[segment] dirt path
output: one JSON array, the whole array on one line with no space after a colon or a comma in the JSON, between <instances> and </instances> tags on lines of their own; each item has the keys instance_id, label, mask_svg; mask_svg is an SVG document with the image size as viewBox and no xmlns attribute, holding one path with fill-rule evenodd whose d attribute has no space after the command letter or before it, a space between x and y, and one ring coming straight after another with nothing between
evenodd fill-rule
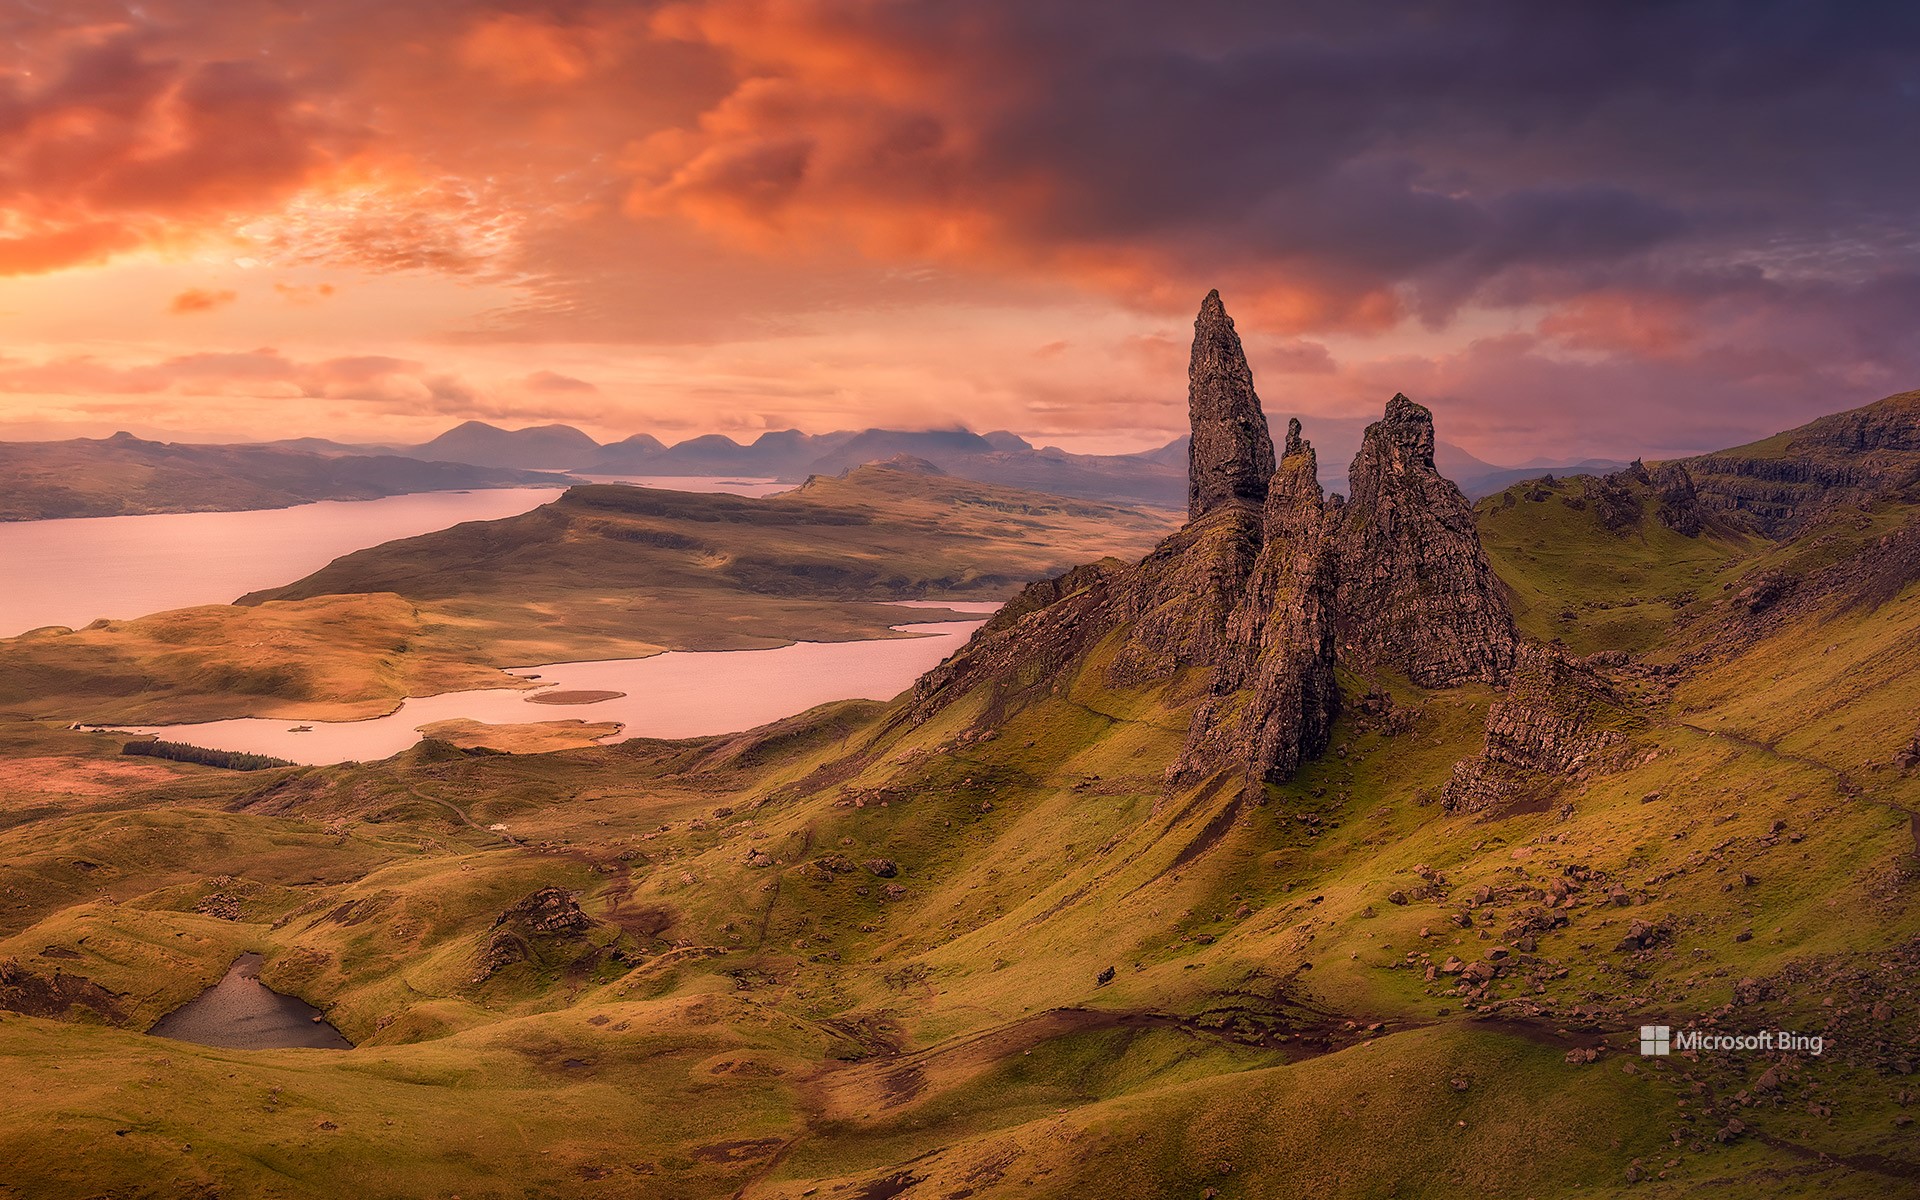
<instances>
[{"instance_id":1,"label":"dirt path","mask_svg":"<svg viewBox=\"0 0 1920 1200\"><path fill-rule=\"evenodd\" d=\"M1895 801L1873 795L1845 771L1815 758L1781 750L1775 744L1727 729L1711 729L1685 722L1677 722L1678 726L1709 737L1724 739L1742 747L1762 752L1785 761L1800 764L1825 773L1834 779L1844 796L1865 798L1868 802L1881 805L1905 816L1908 820L1914 855L1920 858L1920 811L1907 808Z\"/></svg>"},{"instance_id":2,"label":"dirt path","mask_svg":"<svg viewBox=\"0 0 1920 1200\"><path fill-rule=\"evenodd\" d=\"M477 823L461 808L449 801L425 794L415 786L408 786L407 793L412 797L425 803L439 807L452 814L462 824L471 829L502 841L516 848L524 846L524 841L501 830L490 829Z\"/></svg>"}]
</instances>

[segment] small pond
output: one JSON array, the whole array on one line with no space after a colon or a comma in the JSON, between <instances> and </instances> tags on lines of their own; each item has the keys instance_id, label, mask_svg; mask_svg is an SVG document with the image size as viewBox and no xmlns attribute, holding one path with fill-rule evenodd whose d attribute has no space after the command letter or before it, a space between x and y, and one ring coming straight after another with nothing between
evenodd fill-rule
<instances>
[{"instance_id":1,"label":"small pond","mask_svg":"<svg viewBox=\"0 0 1920 1200\"><path fill-rule=\"evenodd\" d=\"M220 981L186 1004L163 1017L148 1032L155 1036L228 1049L306 1048L351 1049L352 1045L317 1009L297 998L277 993L259 980L263 955L251 951L238 957Z\"/></svg>"}]
</instances>

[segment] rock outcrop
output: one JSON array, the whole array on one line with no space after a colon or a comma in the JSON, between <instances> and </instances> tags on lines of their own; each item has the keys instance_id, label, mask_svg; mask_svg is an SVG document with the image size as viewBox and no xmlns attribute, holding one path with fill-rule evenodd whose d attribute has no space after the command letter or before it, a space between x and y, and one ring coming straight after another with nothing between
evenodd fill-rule
<instances>
[{"instance_id":1,"label":"rock outcrop","mask_svg":"<svg viewBox=\"0 0 1920 1200\"><path fill-rule=\"evenodd\" d=\"M1905 771L1920 768L1920 730L1916 730L1910 739L1894 756L1893 763L1896 769Z\"/></svg>"},{"instance_id":2,"label":"rock outcrop","mask_svg":"<svg viewBox=\"0 0 1920 1200\"><path fill-rule=\"evenodd\" d=\"M1920 390L1890 396L1861 408L1830 415L1752 445L1688 459L1685 464L1702 508L1772 536L1793 535L1824 515L1873 501L1876 497L1920 486Z\"/></svg>"},{"instance_id":3,"label":"rock outcrop","mask_svg":"<svg viewBox=\"0 0 1920 1200\"><path fill-rule=\"evenodd\" d=\"M1105 560L1029 586L981 628L964 649L917 681L906 718L919 724L966 697L976 729L997 725L1010 710L1075 687L1165 686L1170 704L1196 704L1184 748L1166 774L1177 785L1234 772L1246 791L1284 780L1327 747L1338 706L1335 654L1352 654L1358 666L1391 665L1422 686L1447 686L1470 679L1503 683L1514 661L1514 626L1461 492L1435 470L1432 414L1399 395L1370 429L1353 469L1354 499L1344 506L1328 503L1318 480L1316 455L1293 420L1278 463L1238 337L1216 293L1209 293L1196 322L1191 371L1192 473L1189 522L1134 566Z\"/></svg>"},{"instance_id":4,"label":"rock outcrop","mask_svg":"<svg viewBox=\"0 0 1920 1200\"><path fill-rule=\"evenodd\" d=\"M1190 374L1191 480L1189 523L1132 566L1106 560L1028 586L986 624L962 652L921 678L915 686L911 719L924 720L952 699L983 684L993 689L988 711L997 711L1021 696L1050 689L1099 642L1117 631L1125 632L1102 676L1110 686L1132 686L1166 680L1186 670L1216 668L1228 653L1228 621L1241 605L1262 544L1262 508L1275 467L1273 446L1242 347L1216 291L1205 299L1196 322Z\"/></svg>"},{"instance_id":5,"label":"rock outcrop","mask_svg":"<svg viewBox=\"0 0 1920 1200\"><path fill-rule=\"evenodd\" d=\"M1184 752L1169 775L1174 779L1191 778L1231 765L1243 769L1248 787L1289 778L1302 762L1326 749L1338 704L1334 665L1334 571L1333 544L1313 448L1301 438L1299 421L1291 421L1284 455L1270 486L1262 517L1262 544L1245 593L1227 624L1227 649L1213 677L1210 694L1194 716Z\"/></svg>"},{"instance_id":6,"label":"rock outcrop","mask_svg":"<svg viewBox=\"0 0 1920 1200\"><path fill-rule=\"evenodd\" d=\"M1350 472L1351 498L1341 510L1337 552L1339 642L1359 665L1385 665L1399 669L1420 686L1447 687L1472 679L1501 684L1511 671L1516 637L1509 607L1481 545L1468 502L1456 486L1439 474L1434 463L1434 430L1431 411L1398 394L1388 404L1384 419L1369 426Z\"/></svg>"},{"instance_id":7,"label":"rock outcrop","mask_svg":"<svg viewBox=\"0 0 1920 1200\"><path fill-rule=\"evenodd\" d=\"M1553 646L1527 642L1520 646L1507 695L1489 709L1483 753L1456 765L1441 799L1449 812L1475 812L1510 808L1547 797L1566 780L1621 767L1630 750L1618 701L1604 680Z\"/></svg>"},{"instance_id":8,"label":"rock outcrop","mask_svg":"<svg viewBox=\"0 0 1920 1200\"><path fill-rule=\"evenodd\" d=\"M1118 633L1122 639L1097 680L1108 687L1135 686L1165 681L1189 669L1208 670L1219 664L1227 648L1227 622L1241 599L1261 546L1259 511L1233 503L1186 525L1135 565L1104 561L1029 585L982 627L961 651L917 680L908 718L919 724L958 698L987 689L986 720L1024 700L1053 692L1084 665L1095 646Z\"/></svg>"},{"instance_id":9,"label":"rock outcrop","mask_svg":"<svg viewBox=\"0 0 1920 1200\"><path fill-rule=\"evenodd\" d=\"M1197 316L1190 360L1189 403L1192 434L1189 449L1189 515L1194 521L1222 505L1238 502L1257 506L1263 502L1277 463L1266 419L1254 390L1252 375L1235 328L1216 290L1208 293Z\"/></svg>"},{"instance_id":10,"label":"rock outcrop","mask_svg":"<svg viewBox=\"0 0 1920 1200\"><path fill-rule=\"evenodd\" d=\"M515 964L536 959L547 948L582 941L598 924L581 909L573 892L556 886L543 886L496 916L486 946L471 982L477 985L485 982L500 971Z\"/></svg>"},{"instance_id":11,"label":"rock outcrop","mask_svg":"<svg viewBox=\"0 0 1920 1200\"><path fill-rule=\"evenodd\" d=\"M1683 464L1671 461L1658 467L1650 474L1656 500L1656 515L1663 525L1687 537L1698 537L1705 525L1696 488L1691 475Z\"/></svg>"}]
</instances>

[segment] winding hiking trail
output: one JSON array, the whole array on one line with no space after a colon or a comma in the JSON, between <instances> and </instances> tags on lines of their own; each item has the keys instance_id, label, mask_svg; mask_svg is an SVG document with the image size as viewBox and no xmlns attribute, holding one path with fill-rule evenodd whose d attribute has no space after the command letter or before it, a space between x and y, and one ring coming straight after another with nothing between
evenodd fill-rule
<instances>
[{"instance_id":1,"label":"winding hiking trail","mask_svg":"<svg viewBox=\"0 0 1920 1200\"><path fill-rule=\"evenodd\" d=\"M492 829L475 822L468 813L450 801L428 795L415 786L408 786L406 792L413 798L443 809L452 814L465 826L490 837L499 839L514 848L524 848L526 842L502 830Z\"/></svg>"},{"instance_id":2,"label":"winding hiking trail","mask_svg":"<svg viewBox=\"0 0 1920 1200\"><path fill-rule=\"evenodd\" d=\"M1847 771L1815 758L1782 750L1775 744L1731 730L1707 728L1687 722L1675 722L1681 727L1708 737L1724 739L1742 747L1763 752L1781 760L1809 767L1829 775L1835 780L1842 795L1863 798L1872 803L1881 805L1903 815L1908 819L1915 857L1920 858L1920 812L1906 807L1895 800L1875 795L1856 781Z\"/></svg>"}]
</instances>

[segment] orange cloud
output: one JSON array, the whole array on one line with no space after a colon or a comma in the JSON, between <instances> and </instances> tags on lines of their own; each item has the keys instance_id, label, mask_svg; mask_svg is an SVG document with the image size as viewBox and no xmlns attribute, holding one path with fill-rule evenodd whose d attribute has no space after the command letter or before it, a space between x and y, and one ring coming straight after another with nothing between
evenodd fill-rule
<instances>
[{"instance_id":1,"label":"orange cloud","mask_svg":"<svg viewBox=\"0 0 1920 1200\"><path fill-rule=\"evenodd\" d=\"M548 393L599 393L598 386L588 381L547 370L539 370L527 376L522 383L530 391Z\"/></svg>"},{"instance_id":2,"label":"orange cloud","mask_svg":"<svg viewBox=\"0 0 1920 1200\"><path fill-rule=\"evenodd\" d=\"M458 55L464 65L512 84L561 84L578 80L594 68L599 55L595 30L569 29L523 14L508 13L478 19L459 42Z\"/></svg>"},{"instance_id":3,"label":"orange cloud","mask_svg":"<svg viewBox=\"0 0 1920 1200\"><path fill-rule=\"evenodd\" d=\"M277 282L273 286L275 292L290 304L301 305L311 305L332 297L336 292L336 287L328 283L311 284L289 284Z\"/></svg>"},{"instance_id":4,"label":"orange cloud","mask_svg":"<svg viewBox=\"0 0 1920 1200\"><path fill-rule=\"evenodd\" d=\"M190 288L175 295L169 303L168 311L177 315L189 314L210 311L232 303L237 299L237 292L225 289L217 290Z\"/></svg>"},{"instance_id":5,"label":"orange cloud","mask_svg":"<svg viewBox=\"0 0 1920 1200\"><path fill-rule=\"evenodd\" d=\"M272 206L324 168L338 131L300 100L284 81L246 62L189 62L152 56L150 33L122 28L54 39L40 70L0 81L0 261L0 274L29 274L94 263L142 246L165 245L193 237L211 220Z\"/></svg>"},{"instance_id":6,"label":"orange cloud","mask_svg":"<svg viewBox=\"0 0 1920 1200\"><path fill-rule=\"evenodd\" d=\"M711 235L767 255L828 257L847 247L878 262L931 261L961 271L1076 284L1150 313L1185 312L1210 285L1233 291L1242 323L1272 330L1384 330L1405 316L1401 297L1377 272L1348 272L1313 254L1250 254L1141 224L1120 229L1094 209L1124 207L1103 184L1075 176L1073 167L1021 144L1024 109L1043 103L1051 85L1045 61L1010 52L1002 16L946 20L867 0L839 5L803 0L711 0L668 5L654 19L655 32L713 47L733 60L738 80L732 91L690 122L634 141L623 161L635 176L624 209L639 220L678 216Z\"/></svg>"},{"instance_id":7,"label":"orange cloud","mask_svg":"<svg viewBox=\"0 0 1920 1200\"><path fill-rule=\"evenodd\" d=\"M1692 306L1674 297L1645 293L1604 292L1571 299L1539 321L1539 333L1573 349L1669 358L1687 351L1697 339Z\"/></svg>"}]
</instances>

